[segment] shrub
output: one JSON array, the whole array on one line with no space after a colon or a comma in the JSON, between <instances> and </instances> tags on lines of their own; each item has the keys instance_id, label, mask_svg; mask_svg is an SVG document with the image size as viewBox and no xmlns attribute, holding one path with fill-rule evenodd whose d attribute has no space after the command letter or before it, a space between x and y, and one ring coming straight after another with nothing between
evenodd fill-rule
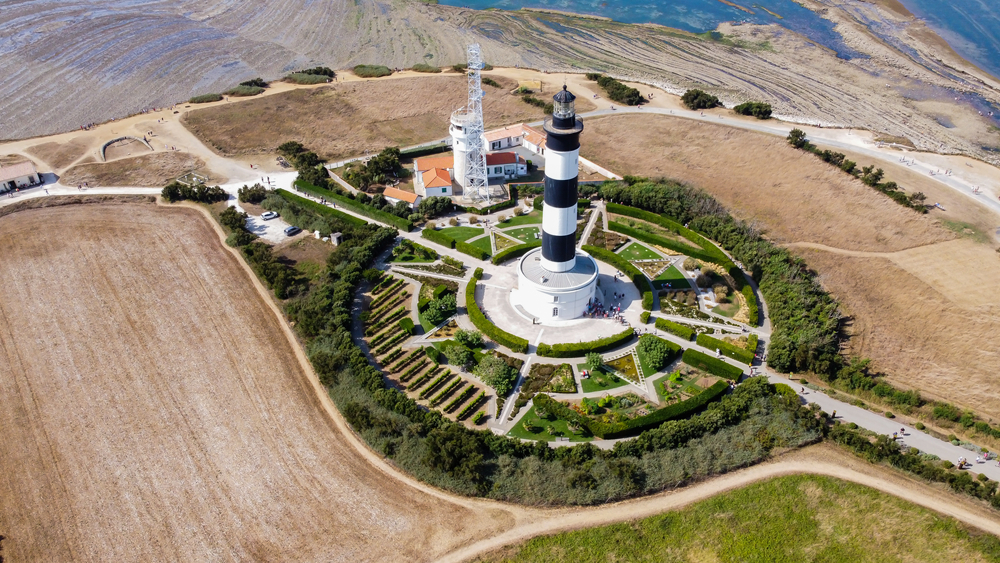
<instances>
[{"instance_id":1,"label":"shrub","mask_svg":"<svg viewBox=\"0 0 1000 563\"><path fill-rule=\"evenodd\" d=\"M640 337L637 352L646 365L654 372L658 371L668 364L680 350L680 346L653 335L645 334Z\"/></svg>"},{"instance_id":2,"label":"shrub","mask_svg":"<svg viewBox=\"0 0 1000 563\"><path fill-rule=\"evenodd\" d=\"M318 66L313 68L297 71L302 74L324 76L331 78L336 76L335 71L327 67Z\"/></svg>"},{"instance_id":3,"label":"shrub","mask_svg":"<svg viewBox=\"0 0 1000 563\"><path fill-rule=\"evenodd\" d=\"M200 184L194 186L190 186L174 181L163 188L160 195L168 202L187 200L203 203L213 203L227 200L229 196L221 187L217 186L211 187Z\"/></svg>"},{"instance_id":4,"label":"shrub","mask_svg":"<svg viewBox=\"0 0 1000 563\"><path fill-rule=\"evenodd\" d=\"M539 356L559 358L568 358L582 356L589 352L602 352L616 348L631 341L635 336L635 329L629 328L616 335L588 342L576 343L565 343L550 345L543 343L539 344L536 352Z\"/></svg>"},{"instance_id":5,"label":"shrub","mask_svg":"<svg viewBox=\"0 0 1000 563\"><path fill-rule=\"evenodd\" d=\"M721 104L718 98L699 89L690 89L682 97L682 101L690 110L710 109L720 106Z\"/></svg>"},{"instance_id":6,"label":"shrub","mask_svg":"<svg viewBox=\"0 0 1000 563\"><path fill-rule=\"evenodd\" d=\"M490 253L478 247L463 241L456 241L454 248L461 252L481 260L486 260L490 258Z\"/></svg>"},{"instance_id":7,"label":"shrub","mask_svg":"<svg viewBox=\"0 0 1000 563\"><path fill-rule=\"evenodd\" d=\"M392 71L387 67L383 65L368 65L362 64L354 67L353 71L357 76L365 78L374 78L388 76L392 74Z\"/></svg>"},{"instance_id":8,"label":"shrub","mask_svg":"<svg viewBox=\"0 0 1000 563\"><path fill-rule=\"evenodd\" d=\"M486 416L485 411L479 411L473 418L472 420L473 424L478 425L482 423Z\"/></svg>"},{"instance_id":9,"label":"shrub","mask_svg":"<svg viewBox=\"0 0 1000 563\"><path fill-rule=\"evenodd\" d=\"M409 335L415 335L415 325L412 319L408 317L403 317L405 318L400 319L398 323L399 328L406 332Z\"/></svg>"},{"instance_id":10,"label":"shrub","mask_svg":"<svg viewBox=\"0 0 1000 563\"><path fill-rule=\"evenodd\" d=\"M224 97L220 94L204 94L202 95L195 96L189 99L189 103L195 104L215 102L221 101Z\"/></svg>"},{"instance_id":11,"label":"shrub","mask_svg":"<svg viewBox=\"0 0 1000 563\"><path fill-rule=\"evenodd\" d=\"M746 347L746 350L754 354L755 354L757 349L759 338L756 334L749 335Z\"/></svg>"},{"instance_id":12,"label":"shrub","mask_svg":"<svg viewBox=\"0 0 1000 563\"><path fill-rule=\"evenodd\" d=\"M690 340L694 339L696 332L694 329L666 319L656 318L655 325L656 328L678 336L686 340Z\"/></svg>"},{"instance_id":13,"label":"shrub","mask_svg":"<svg viewBox=\"0 0 1000 563\"><path fill-rule=\"evenodd\" d=\"M246 203L259 204L264 200L267 194L266 188L261 183L257 183L252 186L243 185L238 191L238 201Z\"/></svg>"},{"instance_id":14,"label":"shrub","mask_svg":"<svg viewBox=\"0 0 1000 563\"><path fill-rule=\"evenodd\" d=\"M742 369L731 365L719 359L710 356L694 349L686 349L682 356L682 361L691 366L702 370L717 376L732 380L738 380L743 373Z\"/></svg>"},{"instance_id":15,"label":"shrub","mask_svg":"<svg viewBox=\"0 0 1000 563\"><path fill-rule=\"evenodd\" d=\"M654 300L654 296L652 291L643 292L642 301L642 307L646 316L648 321L649 312L653 309ZM646 322L645 320L642 322Z\"/></svg>"},{"instance_id":16,"label":"shrub","mask_svg":"<svg viewBox=\"0 0 1000 563\"><path fill-rule=\"evenodd\" d=\"M587 80L596 81L600 79L603 75L600 73L592 72L590 72L585 74L585 76Z\"/></svg>"},{"instance_id":17,"label":"shrub","mask_svg":"<svg viewBox=\"0 0 1000 563\"><path fill-rule=\"evenodd\" d=\"M307 85L327 83L331 81L331 78L324 75L311 74L298 72L300 73L291 73L285 76L283 80L294 84Z\"/></svg>"},{"instance_id":18,"label":"shrub","mask_svg":"<svg viewBox=\"0 0 1000 563\"><path fill-rule=\"evenodd\" d=\"M224 94L228 96L239 97L249 97L261 94L265 91L265 88L257 86L249 86L240 84L240 85L225 91Z\"/></svg>"},{"instance_id":19,"label":"shrub","mask_svg":"<svg viewBox=\"0 0 1000 563\"><path fill-rule=\"evenodd\" d=\"M358 227L368 225L368 223L362 219L323 205L313 201L294 194L285 190L279 189L274 192L287 202L295 204L314 212L325 217L332 218L343 222L351 226Z\"/></svg>"},{"instance_id":20,"label":"shrub","mask_svg":"<svg viewBox=\"0 0 1000 563\"><path fill-rule=\"evenodd\" d=\"M914 425L917 430L921 430L922 432L926 428L924 424L920 422L918 422Z\"/></svg>"},{"instance_id":21,"label":"shrub","mask_svg":"<svg viewBox=\"0 0 1000 563\"><path fill-rule=\"evenodd\" d=\"M750 284L745 284L741 292L748 306L748 324L751 326L757 326L759 323L759 312L757 299L752 287Z\"/></svg>"},{"instance_id":22,"label":"shrub","mask_svg":"<svg viewBox=\"0 0 1000 563\"><path fill-rule=\"evenodd\" d=\"M466 308L470 319L475 327L482 333L494 341L518 353L525 353L528 349L528 340L506 332L490 322L482 312L475 300L475 288L477 280L481 278L483 272L482 268L477 268L474 273L466 288Z\"/></svg>"},{"instance_id":23,"label":"shrub","mask_svg":"<svg viewBox=\"0 0 1000 563\"><path fill-rule=\"evenodd\" d=\"M240 86L265 88L268 87L268 83L261 78L257 77L240 83Z\"/></svg>"},{"instance_id":24,"label":"shrub","mask_svg":"<svg viewBox=\"0 0 1000 563\"><path fill-rule=\"evenodd\" d=\"M455 239L440 231L435 230L432 228L424 228L421 232L421 237L428 240L449 248L455 248L456 243Z\"/></svg>"},{"instance_id":25,"label":"shrub","mask_svg":"<svg viewBox=\"0 0 1000 563\"><path fill-rule=\"evenodd\" d=\"M640 322L644 324L648 323L650 316L650 312L648 311L643 311L640 315Z\"/></svg>"},{"instance_id":26,"label":"shrub","mask_svg":"<svg viewBox=\"0 0 1000 563\"><path fill-rule=\"evenodd\" d=\"M891 419L895 418L895 416L892 412L888 411L885 412L885 417Z\"/></svg>"},{"instance_id":27,"label":"shrub","mask_svg":"<svg viewBox=\"0 0 1000 563\"><path fill-rule=\"evenodd\" d=\"M596 81L601 88L604 89L610 99L619 103L632 106L639 105L644 102L643 95L636 89L628 86L613 78L605 76L600 76Z\"/></svg>"},{"instance_id":28,"label":"shrub","mask_svg":"<svg viewBox=\"0 0 1000 563\"><path fill-rule=\"evenodd\" d=\"M435 326L439 325L456 312L456 298L454 294L447 294L439 299L435 299L428 304L427 309L424 313L424 318L431 324Z\"/></svg>"},{"instance_id":29,"label":"shrub","mask_svg":"<svg viewBox=\"0 0 1000 563\"><path fill-rule=\"evenodd\" d=\"M755 355L745 349L724 341L717 339L706 334L699 334L696 340L697 344L712 350L718 350L724 355L740 362L751 365Z\"/></svg>"},{"instance_id":30,"label":"shrub","mask_svg":"<svg viewBox=\"0 0 1000 563\"><path fill-rule=\"evenodd\" d=\"M502 85L495 80L489 77L482 77L482 83L496 88L502 88Z\"/></svg>"},{"instance_id":31,"label":"shrub","mask_svg":"<svg viewBox=\"0 0 1000 563\"><path fill-rule=\"evenodd\" d=\"M431 346L426 348L425 351L427 355L431 360L437 364L439 364L443 362L445 358L443 358L441 352L435 348Z\"/></svg>"},{"instance_id":32,"label":"shrub","mask_svg":"<svg viewBox=\"0 0 1000 563\"><path fill-rule=\"evenodd\" d=\"M740 115L752 116L762 120L770 119L772 112L770 104L759 102L745 102L734 107L733 110Z\"/></svg>"},{"instance_id":33,"label":"shrub","mask_svg":"<svg viewBox=\"0 0 1000 563\"><path fill-rule=\"evenodd\" d=\"M481 348L484 342L482 332L462 329L457 331L454 337L455 341L469 348Z\"/></svg>"},{"instance_id":34,"label":"shrub","mask_svg":"<svg viewBox=\"0 0 1000 563\"><path fill-rule=\"evenodd\" d=\"M498 252L492 257L491 262L494 264L500 264L512 259L521 257L529 251L542 245L540 240L511 247Z\"/></svg>"},{"instance_id":35,"label":"shrub","mask_svg":"<svg viewBox=\"0 0 1000 563\"><path fill-rule=\"evenodd\" d=\"M440 73L441 69L438 67L424 63L420 63L415 65L410 69L416 72L427 73Z\"/></svg>"},{"instance_id":36,"label":"shrub","mask_svg":"<svg viewBox=\"0 0 1000 563\"><path fill-rule=\"evenodd\" d=\"M505 397L510 394L513 390L518 374L517 370L510 366L501 358L494 356L484 356L473 371L478 378L496 391L498 397Z\"/></svg>"}]
</instances>

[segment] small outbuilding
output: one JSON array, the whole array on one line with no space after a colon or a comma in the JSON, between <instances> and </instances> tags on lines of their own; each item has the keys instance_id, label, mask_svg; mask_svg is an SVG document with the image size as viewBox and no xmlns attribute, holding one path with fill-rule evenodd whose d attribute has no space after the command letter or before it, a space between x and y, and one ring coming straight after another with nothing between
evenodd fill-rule
<instances>
[{"instance_id":1,"label":"small outbuilding","mask_svg":"<svg viewBox=\"0 0 1000 563\"><path fill-rule=\"evenodd\" d=\"M29 161L25 161L17 164L6 166L0 166L0 192L5 192L19 188L24 188L36 185L40 183L40 177L35 168L33 163Z\"/></svg>"},{"instance_id":2,"label":"small outbuilding","mask_svg":"<svg viewBox=\"0 0 1000 563\"><path fill-rule=\"evenodd\" d=\"M414 193L404 191L391 187L385 189L382 194L387 201L394 204L404 200L412 209L416 209L418 207L421 196Z\"/></svg>"}]
</instances>

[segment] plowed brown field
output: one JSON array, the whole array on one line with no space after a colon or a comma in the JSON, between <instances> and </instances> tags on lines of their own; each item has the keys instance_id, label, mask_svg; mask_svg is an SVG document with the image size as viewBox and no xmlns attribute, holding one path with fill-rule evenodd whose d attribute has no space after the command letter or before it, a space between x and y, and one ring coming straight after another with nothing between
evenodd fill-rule
<instances>
[{"instance_id":1,"label":"plowed brown field","mask_svg":"<svg viewBox=\"0 0 1000 563\"><path fill-rule=\"evenodd\" d=\"M17 212L0 220L0 287L0 429L0 533L6 536L3 553L11 561L306 561L436 560L448 548L510 525L510 518L473 518L468 508L408 486L374 466L335 425L316 394L276 316L236 258L219 241L218 235L198 211L145 204L68 206Z\"/></svg>"}]
</instances>

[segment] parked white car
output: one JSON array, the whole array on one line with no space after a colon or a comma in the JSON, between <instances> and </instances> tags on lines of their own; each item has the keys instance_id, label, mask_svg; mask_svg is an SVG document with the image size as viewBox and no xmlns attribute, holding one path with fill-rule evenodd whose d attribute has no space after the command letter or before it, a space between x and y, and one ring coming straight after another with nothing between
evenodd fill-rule
<instances>
[{"instance_id":1,"label":"parked white car","mask_svg":"<svg viewBox=\"0 0 1000 563\"><path fill-rule=\"evenodd\" d=\"M263 213L262 212L261 219L265 221L276 218L280 215L279 214L275 212L271 211L267 211Z\"/></svg>"}]
</instances>

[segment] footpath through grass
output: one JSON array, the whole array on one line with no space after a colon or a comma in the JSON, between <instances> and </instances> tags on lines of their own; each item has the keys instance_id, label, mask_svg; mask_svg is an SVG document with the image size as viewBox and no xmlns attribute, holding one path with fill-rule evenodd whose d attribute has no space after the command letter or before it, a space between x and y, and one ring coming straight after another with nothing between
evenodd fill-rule
<instances>
[{"instance_id":1,"label":"footpath through grass","mask_svg":"<svg viewBox=\"0 0 1000 563\"><path fill-rule=\"evenodd\" d=\"M800 475L770 480L708 499L685 509L636 521L537 538L479 559L484 562L537 562L566 561L603 563L609 561L648 562L660 561L779 562L877 563L901 561L941 562L1000 561L1000 539L968 529L957 521L879 491L829 477Z\"/></svg>"}]
</instances>

